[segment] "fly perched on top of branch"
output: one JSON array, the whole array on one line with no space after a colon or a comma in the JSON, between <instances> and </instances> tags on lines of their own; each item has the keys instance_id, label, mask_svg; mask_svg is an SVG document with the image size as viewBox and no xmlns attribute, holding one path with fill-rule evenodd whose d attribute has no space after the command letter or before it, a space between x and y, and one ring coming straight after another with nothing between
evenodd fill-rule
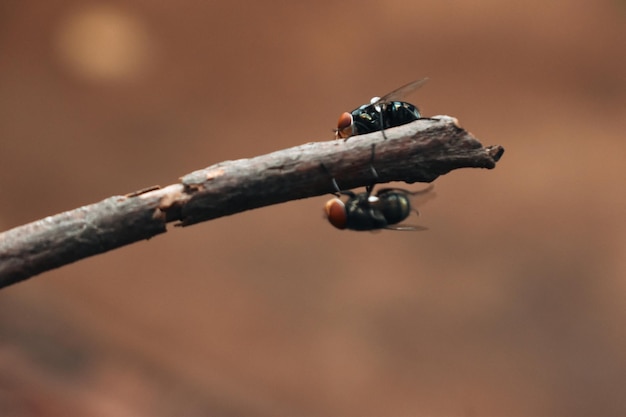
<instances>
[{"instance_id":1,"label":"fly perched on top of branch","mask_svg":"<svg viewBox=\"0 0 626 417\"><path fill-rule=\"evenodd\" d=\"M350 137L378 131L382 131L383 136L386 140L384 130L393 127L403 125L422 118L418 108L414 105L400 100L422 86L429 78L423 78L407 84L381 97L373 97L370 102L357 108L350 112L344 112L339 118L337 127L335 134L336 139L342 138L346 139Z\"/></svg>"}]
</instances>

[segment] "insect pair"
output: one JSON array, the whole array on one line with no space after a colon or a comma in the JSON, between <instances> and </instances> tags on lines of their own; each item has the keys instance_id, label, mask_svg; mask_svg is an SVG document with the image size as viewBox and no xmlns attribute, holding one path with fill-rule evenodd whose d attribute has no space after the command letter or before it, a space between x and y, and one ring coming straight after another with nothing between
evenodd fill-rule
<instances>
[{"instance_id":1,"label":"insect pair","mask_svg":"<svg viewBox=\"0 0 626 417\"><path fill-rule=\"evenodd\" d=\"M432 185L423 190L417 191L410 191L398 188L383 188L373 195L373 191L378 175L373 165L375 145L372 145L372 161L370 165L374 178L373 184L367 187L365 192L357 193L340 189L335 179L332 178L336 197L328 201L325 205L325 210L327 218L332 225L340 229L346 229L362 231L383 229L416 231L426 229L420 226L399 224L413 212L420 214L411 200L418 196L431 195ZM374 97L369 104L362 105L349 113L345 112L340 116L335 134L337 139L342 138L347 139L353 136L380 131L386 140L385 129L406 124L421 118L418 108L410 103L398 101L424 84L428 79L424 78L405 85L381 97ZM338 197L343 195L349 197L345 202Z\"/></svg>"}]
</instances>

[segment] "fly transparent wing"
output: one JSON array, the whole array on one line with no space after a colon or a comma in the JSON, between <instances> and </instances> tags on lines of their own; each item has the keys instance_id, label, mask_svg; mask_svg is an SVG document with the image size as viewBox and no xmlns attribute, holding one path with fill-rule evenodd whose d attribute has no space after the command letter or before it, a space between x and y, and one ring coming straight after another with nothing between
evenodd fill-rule
<instances>
[{"instance_id":1,"label":"fly transparent wing","mask_svg":"<svg viewBox=\"0 0 626 417\"><path fill-rule=\"evenodd\" d=\"M401 192L408 196L411 203L411 210L418 216L420 216L420 212L417 207L436 197L436 193L433 191L435 185L431 184L422 190L412 191L400 188L386 188L378 190L377 195L379 196L389 192ZM403 231L423 231L428 230L428 228L420 225L406 224L401 223L399 224L389 225L384 228L388 230Z\"/></svg>"},{"instance_id":2,"label":"fly transparent wing","mask_svg":"<svg viewBox=\"0 0 626 417\"><path fill-rule=\"evenodd\" d=\"M431 184L422 190L412 191L401 188L387 188L379 189L377 193L378 196L390 192L401 192L408 196L411 202L412 207L416 212L418 207L424 205L428 201L436 197L436 193L434 191L434 184Z\"/></svg>"},{"instance_id":3,"label":"fly transparent wing","mask_svg":"<svg viewBox=\"0 0 626 417\"><path fill-rule=\"evenodd\" d=\"M385 95L379 98L376 102L371 104L380 103L389 103L395 101L402 101L402 99L410 94L419 88L428 81L427 77L409 83L400 87Z\"/></svg>"},{"instance_id":4,"label":"fly transparent wing","mask_svg":"<svg viewBox=\"0 0 626 417\"><path fill-rule=\"evenodd\" d=\"M403 231L425 231L429 229L426 227L416 225L398 224L397 225L393 225L385 227L386 230Z\"/></svg>"},{"instance_id":5,"label":"fly transparent wing","mask_svg":"<svg viewBox=\"0 0 626 417\"><path fill-rule=\"evenodd\" d=\"M409 192L411 203L415 211L419 214L416 208L423 205L427 202L435 198L437 194L434 191L434 186L435 185L431 184L425 188L421 190L415 191L411 191Z\"/></svg>"}]
</instances>

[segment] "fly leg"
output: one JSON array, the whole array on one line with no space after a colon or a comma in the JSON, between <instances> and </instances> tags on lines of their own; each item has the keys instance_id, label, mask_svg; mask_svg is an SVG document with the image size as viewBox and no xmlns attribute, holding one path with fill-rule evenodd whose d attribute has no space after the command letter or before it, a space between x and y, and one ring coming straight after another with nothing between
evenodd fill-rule
<instances>
[{"instance_id":1,"label":"fly leg","mask_svg":"<svg viewBox=\"0 0 626 417\"><path fill-rule=\"evenodd\" d=\"M322 163L320 163L320 165L325 172L326 173L330 176L332 186L335 191L331 193L337 197L340 197L341 195L345 195L349 197L354 197L355 193L351 191L347 190L343 190L339 187L337 182L335 178L327 167Z\"/></svg>"},{"instance_id":2,"label":"fly leg","mask_svg":"<svg viewBox=\"0 0 626 417\"><path fill-rule=\"evenodd\" d=\"M372 193L373 189L378 182L379 176L374 166L375 152L375 144L371 144L371 154L370 161L369 165L370 171L373 177L372 184L365 186L368 198ZM325 164L321 163L320 164L321 167L330 178L334 190L333 194L338 197L342 195L345 195L349 197L354 197L357 195L353 192L348 190L342 190L339 186L335 178Z\"/></svg>"},{"instance_id":3,"label":"fly leg","mask_svg":"<svg viewBox=\"0 0 626 417\"><path fill-rule=\"evenodd\" d=\"M371 152L370 163L369 165L371 173L373 177L373 181L370 185L366 186L366 192L368 193L368 197L372 193L373 189L378 182L379 176L374 166L375 152L375 144L372 144L371 148Z\"/></svg>"},{"instance_id":4,"label":"fly leg","mask_svg":"<svg viewBox=\"0 0 626 417\"><path fill-rule=\"evenodd\" d=\"M383 102L380 106L376 106L377 109L380 115L380 120L381 132L384 140L387 140L387 137L385 133L384 120L384 113L386 109L386 103Z\"/></svg>"}]
</instances>

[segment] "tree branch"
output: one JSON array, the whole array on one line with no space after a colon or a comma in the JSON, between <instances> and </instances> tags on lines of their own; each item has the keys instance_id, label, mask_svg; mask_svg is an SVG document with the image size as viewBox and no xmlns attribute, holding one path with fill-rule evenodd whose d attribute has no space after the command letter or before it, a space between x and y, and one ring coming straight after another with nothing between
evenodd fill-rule
<instances>
[{"instance_id":1,"label":"tree branch","mask_svg":"<svg viewBox=\"0 0 626 417\"><path fill-rule=\"evenodd\" d=\"M370 165L376 168L379 183L394 181L415 182L430 182L454 169L470 167L493 169L505 150L500 146L483 147L478 140L457 125L456 119L444 116L431 119L421 119L406 125L386 130L386 141L379 132L340 140L310 143L252 158L223 162L183 176L178 183L163 188L153 187L123 196L110 197L100 202L69 211L0 233L0 289L48 270L166 232L166 223L173 222L185 226L263 206L326 194L334 192L331 174L343 190L371 184L373 180ZM372 145L375 150L372 161Z\"/></svg>"}]
</instances>

